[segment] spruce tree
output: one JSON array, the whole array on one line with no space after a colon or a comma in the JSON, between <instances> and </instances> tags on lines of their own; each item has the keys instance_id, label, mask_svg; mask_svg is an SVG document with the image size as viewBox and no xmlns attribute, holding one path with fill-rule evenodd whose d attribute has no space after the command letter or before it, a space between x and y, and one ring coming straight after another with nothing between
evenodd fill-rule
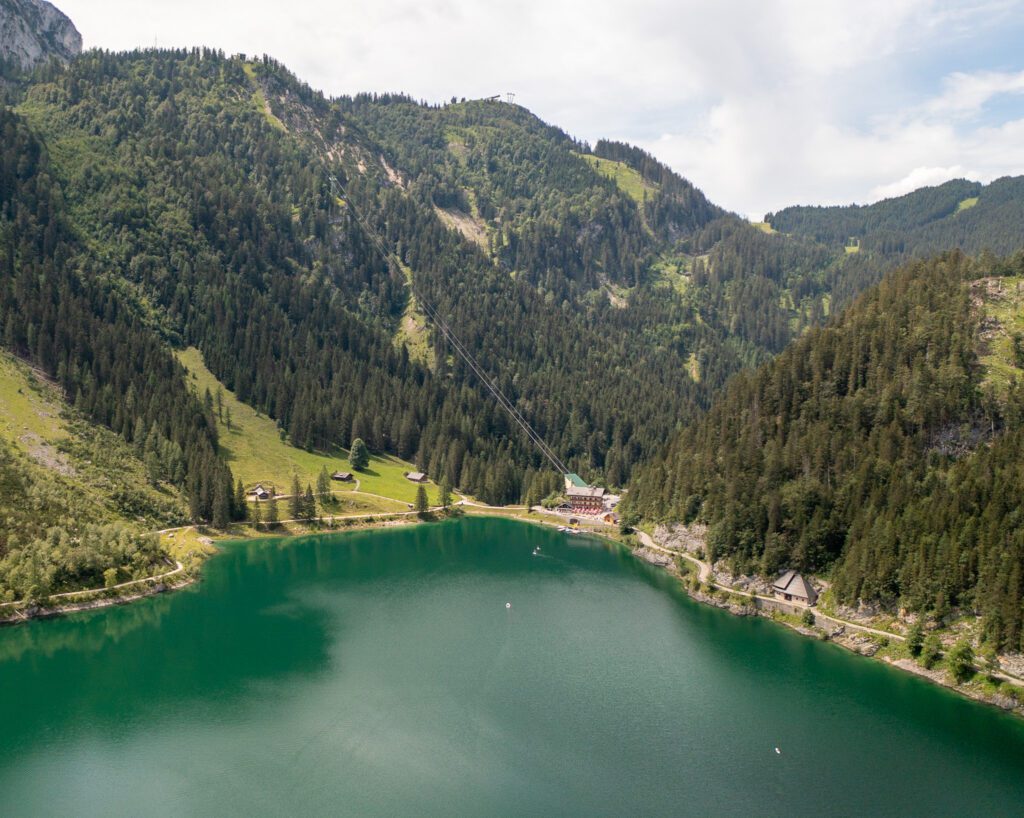
<instances>
[{"instance_id":1,"label":"spruce tree","mask_svg":"<svg viewBox=\"0 0 1024 818\"><path fill-rule=\"evenodd\" d=\"M302 516L307 519L313 519L316 515L316 499L311 485L307 483L303 498L302 511Z\"/></svg>"},{"instance_id":2,"label":"spruce tree","mask_svg":"<svg viewBox=\"0 0 1024 818\"><path fill-rule=\"evenodd\" d=\"M442 476L439 488L438 499L438 504L446 511L451 505L452 499L450 482L447 474Z\"/></svg>"},{"instance_id":3,"label":"spruce tree","mask_svg":"<svg viewBox=\"0 0 1024 818\"><path fill-rule=\"evenodd\" d=\"M422 518L429 510L429 504L425 487L421 484L417 488L415 503L415 510Z\"/></svg>"},{"instance_id":4,"label":"spruce tree","mask_svg":"<svg viewBox=\"0 0 1024 818\"><path fill-rule=\"evenodd\" d=\"M235 517L240 520L247 520L247 506L243 482L239 479L236 484L234 502L235 500Z\"/></svg>"},{"instance_id":5,"label":"spruce tree","mask_svg":"<svg viewBox=\"0 0 1024 818\"><path fill-rule=\"evenodd\" d=\"M924 634L920 621L916 621L908 631L906 637L906 645L912 657L916 657L920 655L924 641Z\"/></svg>"},{"instance_id":6,"label":"spruce tree","mask_svg":"<svg viewBox=\"0 0 1024 818\"><path fill-rule=\"evenodd\" d=\"M212 523L215 528L222 529L226 528L231 520L231 495L227 487L222 481L218 481L214 487L214 491L212 515Z\"/></svg>"},{"instance_id":7,"label":"spruce tree","mask_svg":"<svg viewBox=\"0 0 1024 818\"><path fill-rule=\"evenodd\" d=\"M321 503L325 505L332 498L331 489L331 479L325 465L321 469L317 479L317 493L320 499Z\"/></svg>"},{"instance_id":8,"label":"spruce tree","mask_svg":"<svg viewBox=\"0 0 1024 818\"><path fill-rule=\"evenodd\" d=\"M304 501L303 500L302 490L297 473L293 475L289 499L289 514L292 519L298 519L302 517Z\"/></svg>"},{"instance_id":9,"label":"spruce tree","mask_svg":"<svg viewBox=\"0 0 1024 818\"><path fill-rule=\"evenodd\" d=\"M352 443L349 458L349 462L354 471L361 471L366 469L369 463L369 452L362 438L355 438Z\"/></svg>"}]
</instances>

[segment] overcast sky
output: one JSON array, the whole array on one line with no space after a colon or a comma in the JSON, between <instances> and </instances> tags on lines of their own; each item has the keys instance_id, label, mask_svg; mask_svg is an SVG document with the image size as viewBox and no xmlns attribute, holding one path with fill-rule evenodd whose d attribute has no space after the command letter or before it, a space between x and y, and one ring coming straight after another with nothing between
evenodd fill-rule
<instances>
[{"instance_id":1,"label":"overcast sky","mask_svg":"<svg viewBox=\"0 0 1024 818\"><path fill-rule=\"evenodd\" d=\"M752 217L789 205L868 202L960 176L984 181L1024 171L1024 2L997 0L938 2L931 0L589 0L179 0L55 0L82 32L86 46L118 50L139 47L209 45L231 53L272 54L313 86L333 95L363 91L404 91L429 102L515 91L517 100L544 119L583 139L613 138L641 145L701 187L716 203Z\"/></svg>"}]
</instances>

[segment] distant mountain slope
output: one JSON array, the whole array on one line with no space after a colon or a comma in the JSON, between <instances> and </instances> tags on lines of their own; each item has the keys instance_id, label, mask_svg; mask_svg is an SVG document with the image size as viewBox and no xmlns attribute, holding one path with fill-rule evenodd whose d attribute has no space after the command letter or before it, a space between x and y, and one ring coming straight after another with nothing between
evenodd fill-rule
<instances>
[{"instance_id":1,"label":"distant mountain slope","mask_svg":"<svg viewBox=\"0 0 1024 818\"><path fill-rule=\"evenodd\" d=\"M837 599L851 604L861 599L940 615L952 606L980 610L988 633L999 645L1018 650L1024 643L1024 536L1019 499L1024 491L1024 370L1013 346L998 339L1017 330L1006 310L1024 275L1024 254L1007 262L973 261L952 252L929 261L914 262L889 275L825 329L813 329L765 367L736 376L705 418L687 426L675 439L663 460L641 470L629 499L631 509L650 518L707 521L710 557L731 559L738 571L754 570L770 575L783 567L818 570L831 568Z\"/></svg>"},{"instance_id":2,"label":"distant mountain slope","mask_svg":"<svg viewBox=\"0 0 1024 818\"><path fill-rule=\"evenodd\" d=\"M65 63L82 52L82 37L69 18L51 4L43 0L0 0L0 60L16 64L24 69L30 69L53 57Z\"/></svg>"},{"instance_id":3,"label":"distant mountain slope","mask_svg":"<svg viewBox=\"0 0 1024 818\"><path fill-rule=\"evenodd\" d=\"M573 238L570 251L584 284L553 263L510 271L486 248L448 226L443 210L419 190L433 178L418 179L372 138L363 120L307 89L270 61L248 62L198 50L124 55L86 54L65 73L30 89L19 110L45 139L67 196L68 214L157 332L171 342L196 344L213 372L241 398L274 418L297 446L328 450L362 436L375 449L413 459L432 474L491 501L518 500L531 491L545 495L554 476L514 429L472 374L425 321L405 283L410 279L439 309L561 456L589 475L621 485L635 464L662 444L680 411L692 411L722 372L740 365L734 355L714 353L721 336L704 326L678 294L638 283L619 297L612 281L601 281L603 262L590 265ZM540 217L562 236L578 230L612 237L604 247L643 274L662 245L642 222L633 199L570 150L563 150L550 173L557 177L560 162L574 168L570 181L533 181L538 200L583 203L597 213L622 212L629 218L578 222L559 208ZM390 269L363 227L370 222L401 261ZM699 384L684 363L698 349L711 362ZM528 123L526 145L547 131L526 113L500 105ZM330 174L337 174L347 191L345 202L331 198ZM466 180L488 191L494 179L466 174Z\"/></svg>"},{"instance_id":4,"label":"distant mountain slope","mask_svg":"<svg viewBox=\"0 0 1024 818\"><path fill-rule=\"evenodd\" d=\"M699 190L643 152L625 145L600 142L595 153L521 107L494 101L470 101L434 107L418 104L407 98L358 96L342 103L342 110L381 145L417 200L450 216L458 214L477 225L489 252L507 269L530 280L561 299L609 283L631 288L642 281L652 256L662 245L690 234L725 212L711 204ZM624 175L614 173L615 165L640 173L632 188L620 185Z\"/></svg>"},{"instance_id":5,"label":"distant mountain slope","mask_svg":"<svg viewBox=\"0 0 1024 818\"><path fill-rule=\"evenodd\" d=\"M922 257L943 250L957 248L972 254L987 250L999 255L1010 253L1024 246L1024 177L1004 177L986 185L959 179L866 206L791 207L765 217L774 229L785 233L808 236L829 246L856 246L861 253Z\"/></svg>"}]
</instances>

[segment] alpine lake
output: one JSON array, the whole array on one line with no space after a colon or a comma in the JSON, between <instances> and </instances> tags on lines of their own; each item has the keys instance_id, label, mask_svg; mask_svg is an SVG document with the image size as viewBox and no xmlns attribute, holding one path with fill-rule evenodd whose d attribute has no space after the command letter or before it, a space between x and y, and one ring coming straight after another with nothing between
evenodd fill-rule
<instances>
[{"instance_id":1,"label":"alpine lake","mask_svg":"<svg viewBox=\"0 0 1024 818\"><path fill-rule=\"evenodd\" d=\"M209 815L568 816L912 816L1024 816L1024 722L902 672L798 635L768 620L735 617L690 601L671 577L606 542L506 520L474 518L393 529L225 543L194 587L133 604L0 629L0 815L9 816Z\"/></svg>"}]
</instances>

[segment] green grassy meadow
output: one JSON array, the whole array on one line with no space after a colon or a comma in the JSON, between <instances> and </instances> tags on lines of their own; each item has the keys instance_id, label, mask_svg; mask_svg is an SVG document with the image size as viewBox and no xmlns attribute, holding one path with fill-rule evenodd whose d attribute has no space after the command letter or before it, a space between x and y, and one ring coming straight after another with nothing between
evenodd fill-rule
<instances>
[{"instance_id":1,"label":"green grassy meadow","mask_svg":"<svg viewBox=\"0 0 1024 818\"><path fill-rule=\"evenodd\" d=\"M272 484L280 495L289 493L293 475L297 474L303 488L308 483L314 486L321 469L326 467L328 471L352 471L347 459L348 452L340 449L330 454L304 451L289 444L283 437L275 422L237 399L234 394L225 388L206 367L198 349L190 348L178 353L178 358L190 374L191 383L201 397L207 388L215 395L218 387L222 388L225 421L230 411L231 428L223 421L219 421L220 442L227 462L237 479L241 480L247 489L258 483ZM414 502L417 486L404 478L404 472L417 470L413 465L390 456L373 455L367 470L355 474L359 482L359 492L378 495L396 502L380 501L375 504L372 498L358 497L360 508L351 511L407 511L405 504ZM429 497L433 502L438 492L431 482L427 487ZM334 489L354 488L355 484L334 483ZM343 508L336 513L346 513Z\"/></svg>"},{"instance_id":2,"label":"green grassy meadow","mask_svg":"<svg viewBox=\"0 0 1024 818\"><path fill-rule=\"evenodd\" d=\"M587 154L577 154L594 167L599 173L615 181L619 188L638 203L643 203L645 192L652 192L656 190L655 186L643 178L640 173L622 162L618 162Z\"/></svg>"},{"instance_id":3,"label":"green grassy meadow","mask_svg":"<svg viewBox=\"0 0 1024 818\"><path fill-rule=\"evenodd\" d=\"M61 404L56 388L40 382L27 366L5 352L0 354L0 436L24 451L28 451L27 440L34 439L54 443L69 436L61 415Z\"/></svg>"}]
</instances>

